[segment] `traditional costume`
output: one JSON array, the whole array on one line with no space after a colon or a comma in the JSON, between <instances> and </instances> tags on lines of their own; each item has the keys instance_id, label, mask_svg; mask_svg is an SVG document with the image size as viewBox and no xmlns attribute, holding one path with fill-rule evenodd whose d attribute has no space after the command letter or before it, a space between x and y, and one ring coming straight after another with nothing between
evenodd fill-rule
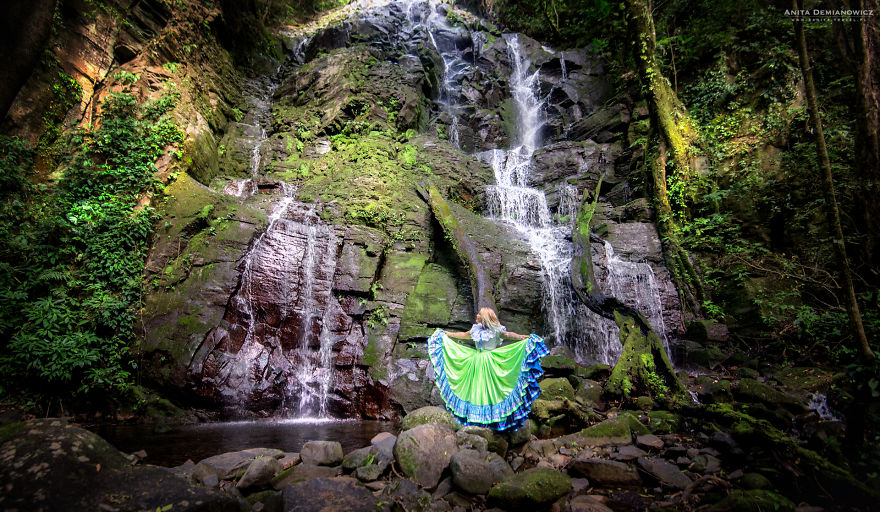
<instances>
[{"instance_id":1,"label":"traditional costume","mask_svg":"<svg viewBox=\"0 0 880 512\"><path fill-rule=\"evenodd\" d=\"M549 352L541 337L532 334L527 338L501 346L500 332L505 331L504 327L487 328L480 324L474 324L470 331L475 347L465 346L438 329L428 338L428 351L434 367L435 381L448 410L463 424L490 428L501 431L519 428L528 417L532 403L540 393L538 378L544 373L539 361Z\"/></svg>"}]
</instances>

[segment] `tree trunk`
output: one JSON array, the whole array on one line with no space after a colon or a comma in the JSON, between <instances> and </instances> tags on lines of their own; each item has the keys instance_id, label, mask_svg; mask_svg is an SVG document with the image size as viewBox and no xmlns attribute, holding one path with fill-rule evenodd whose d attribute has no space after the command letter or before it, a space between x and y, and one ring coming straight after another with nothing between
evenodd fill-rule
<instances>
[{"instance_id":1,"label":"tree trunk","mask_svg":"<svg viewBox=\"0 0 880 512\"><path fill-rule=\"evenodd\" d=\"M433 184L421 183L417 191L430 206L433 214L441 226L446 237L451 243L454 250L467 270L473 293L475 314L483 307L489 307L497 311L494 298L494 289L491 278L479 254L475 245L470 239L449 205L437 188Z\"/></svg>"},{"instance_id":2,"label":"tree trunk","mask_svg":"<svg viewBox=\"0 0 880 512\"><path fill-rule=\"evenodd\" d=\"M800 65L804 81L811 124L814 131L818 156L823 174L823 188L827 213L831 222L832 244L837 259L852 332L856 340L861 357L867 361L872 361L875 357L868 343L854 289L850 267L848 262L840 215L835 192L831 168L818 109L816 92L811 69L803 22L795 17L795 25ZM799 10L798 0L792 0L794 10Z\"/></svg>"},{"instance_id":3,"label":"tree trunk","mask_svg":"<svg viewBox=\"0 0 880 512\"><path fill-rule=\"evenodd\" d=\"M686 388L677 377L660 338L641 313L612 296L603 295L596 284L592 268L590 222L597 203L601 179L593 202L586 196L581 206L573 229L572 238L574 246L570 272L574 289L581 302L594 313L615 321L619 329L619 335L623 348L621 356L616 363L606 387L606 391L626 398L647 394L662 401L679 402L687 401Z\"/></svg>"},{"instance_id":4,"label":"tree trunk","mask_svg":"<svg viewBox=\"0 0 880 512\"><path fill-rule=\"evenodd\" d=\"M683 209L687 197L682 187L691 179L690 156L696 137L694 124L661 72L655 56L656 38L653 20L647 0L626 0L630 36L643 90L651 115L652 126L661 137L651 170L653 202L657 211L657 226L663 244L665 260L685 299L684 303L694 314L699 313L705 296L702 284L686 252L678 241L675 217L667 186L667 150L671 158L671 169L679 185L673 193Z\"/></svg>"},{"instance_id":5,"label":"tree trunk","mask_svg":"<svg viewBox=\"0 0 880 512\"><path fill-rule=\"evenodd\" d=\"M835 28L841 41L841 53L847 66L852 70L855 81L857 108L855 142L855 173L860 185L853 191L855 211L853 217L857 230L864 238L864 243L859 244L858 261L868 274L868 278L874 286L880 283L880 235L876 228L880 220L880 201L876 200L880 188L880 112L880 25L871 16L855 21L835 21ZM875 17L880 13L880 0L841 0L837 6L845 10L872 10Z\"/></svg>"}]
</instances>

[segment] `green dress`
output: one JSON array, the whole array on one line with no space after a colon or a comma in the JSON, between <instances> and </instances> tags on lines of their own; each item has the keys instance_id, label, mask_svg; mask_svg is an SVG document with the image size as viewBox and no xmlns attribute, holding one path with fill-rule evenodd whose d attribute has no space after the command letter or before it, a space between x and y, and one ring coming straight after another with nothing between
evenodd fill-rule
<instances>
[{"instance_id":1,"label":"green dress","mask_svg":"<svg viewBox=\"0 0 880 512\"><path fill-rule=\"evenodd\" d=\"M539 360L550 352L541 338L533 333L529 338L512 343L496 347L497 331L488 333L477 323L471 331L475 344L474 348L466 346L445 335L441 329L436 330L428 340L429 355L434 366L435 381L448 410L463 424L506 430L519 428L528 416L532 403L540 393L537 380L543 373Z\"/></svg>"}]
</instances>

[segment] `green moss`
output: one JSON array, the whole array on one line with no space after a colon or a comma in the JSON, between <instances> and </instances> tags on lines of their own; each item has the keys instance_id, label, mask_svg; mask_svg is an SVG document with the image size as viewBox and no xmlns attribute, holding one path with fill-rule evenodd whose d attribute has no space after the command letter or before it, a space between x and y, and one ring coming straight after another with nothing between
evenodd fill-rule
<instances>
[{"instance_id":1,"label":"green moss","mask_svg":"<svg viewBox=\"0 0 880 512\"><path fill-rule=\"evenodd\" d=\"M17 435L23 430L24 426L24 422L16 422L0 426L0 443L1 443Z\"/></svg>"},{"instance_id":2,"label":"green moss","mask_svg":"<svg viewBox=\"0 0 880 512\"><path fill-rule=\"evenodd\" d=\"M647 413L648 418L647 427L653 434L667 434L680 431L682 419L680 415L667 411L651 411Z\"/></svg>"},{"instance_id":3,"label":"green moss","mask_svg":"<svg viewBox=\"0 0 880 512\"><path fill-rule=\"evenodd\" d=\"M547 468L531 468L520 473L509 476L492 488L488 495L490 502L507 509L521 509L550 504L570 492L572 488L570 477L558 471Z\"/></svg>"},{"instance_id":4,"label":"green moss","mask_svg":"<svg viewBox=\"0 0 880 512\"><path fill-rule=\"evenodd\" d=\"M720 501L712 505L708 510L711 512L762 512L766 511L783 512L795 511L795 505L785 497L770 491L760 490L732 490L729 495Z\"/></svg>"},{"instance_id":5,"label":"green moss","mask_svg":"<svg viewBox=\"0 0 880 512\"><path fill-rule=\"evenodd\" d=\"M401 424L401 430L406 431L420 425L435 423L440 424L456 429L461 428L461 424L454 418L450 412L443 408L434 406L426 406L418 409L405 416Z\"/></svg>"},{"instance_id":6,"label":"green moss","mask_svg":"<svg viewBox=\"0 0 880 512\"><path fill-rule=\"evenodd\" d=\"M628 421L620 421L616 418L607 420L582 430L579 435L586 438L626 444L632 441L632 434Z\"/></svg>"},{"instance_id":7,"label":"green moss","mask_svg":"<svg viewBox=\"0 0 880 512\"><path fill-rule=\"evenodd\" d=\"M574 390L567 378L553 378L549 379L545 379L540 382L541 393L541 397L546 400L563 399L574 400Z\"/></svg>"},{"instance_id":8,"label":"green moss","mask_svg":"<svg viewBox=\"0 0 880 512\"><path fill-rule=\"evenodd\" d=\"M372 335L368 337L368 342L363 352L362 360L365 365L370 367L374 367L380 362L380 358L385 355L379 353L380 350L378 341L376 336Z\"/></svg>"}]
</instances>

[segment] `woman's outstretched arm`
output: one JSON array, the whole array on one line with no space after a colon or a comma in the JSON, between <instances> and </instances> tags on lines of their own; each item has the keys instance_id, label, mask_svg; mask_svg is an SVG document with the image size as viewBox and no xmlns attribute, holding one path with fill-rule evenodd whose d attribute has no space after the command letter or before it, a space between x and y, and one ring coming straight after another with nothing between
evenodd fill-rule
<instances>
[{"instance_id":1,"label":"woman's outstretched arm","mask_svg":"<svg viewBox=\"0 0 880 512\"><path fill-rule=\"evenodd\" d=\"M444 332L448 337L464 339L470 339L471 337L470 332L452 332L444 331Z\"/></svg>"},{"instance_id":2,"label":"woman's outstretched arm","mask_svg":"<svg viewBox=\"0 0 880 512\"><path fill-rule=\"evenodd\" d=\"M501 335L506 338L520 339L520 340L528 338L529 336L517 334L517 333L506 331L502 331Z\"/></svg>"}]
</instances>

